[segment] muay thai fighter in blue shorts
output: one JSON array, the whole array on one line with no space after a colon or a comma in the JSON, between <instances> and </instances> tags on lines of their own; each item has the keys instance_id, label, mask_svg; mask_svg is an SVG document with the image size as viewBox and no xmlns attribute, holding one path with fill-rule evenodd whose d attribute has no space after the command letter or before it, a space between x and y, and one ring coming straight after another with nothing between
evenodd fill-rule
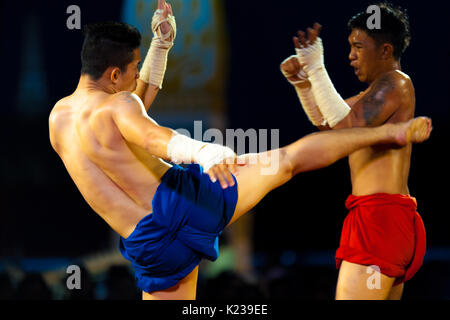
<instances>
[{"instance_id":1,"label":"muay thai fighter in blue shorts","mask_svg":"<svg viewBox=\"0 0 450 320\"><path fill-rule=\"evenodd\" d=\"M168 52L176 36L176 28L170 5L160 0L152 22L154 37L140 72L137 67L141 59L139 49L141 37L137 29L122 23L105 23L88 26L82 52L82 67L80 81L74 93L62 99L54 106L49 119L50 141L85 200L121 237L121 252L134 266L138 286L143 292L143 299L195 299L198 269L201 259L215 260L218 256L218 237L224 228L254 207L267 193L290 180L296 174L325 167L361 148L380 143L396 143L400 145L427 140L431 130L430 119L420 118L404 123L373 128L361 128L337 130L309 135L286 147L258 154L247 154L239 157L229 148L194 140L159 125L148 116L147 112L161 86L166 68ZM165 162L189 164L187 168Z\"/></svg>"}]
</instances>

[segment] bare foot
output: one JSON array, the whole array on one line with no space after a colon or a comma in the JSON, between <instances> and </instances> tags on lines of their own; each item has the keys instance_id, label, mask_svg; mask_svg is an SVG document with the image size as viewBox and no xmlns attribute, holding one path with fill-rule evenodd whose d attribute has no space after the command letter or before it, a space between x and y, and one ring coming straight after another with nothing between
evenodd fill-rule
<instances>
[{"instance_id":1,"label":"bare foot","mask_svg":"<svg viewBox=\"0 0 450 320\"><path fill-rule=\"evenodd\" d=\"M391 127L391 133L394 138L395 142L401 146L404 146L409 143L420 143L426 141L430 136L430 134L433 128L431 119L426 117L418 117L406 122L395 124Z\"/></svg>"}]
</instances>

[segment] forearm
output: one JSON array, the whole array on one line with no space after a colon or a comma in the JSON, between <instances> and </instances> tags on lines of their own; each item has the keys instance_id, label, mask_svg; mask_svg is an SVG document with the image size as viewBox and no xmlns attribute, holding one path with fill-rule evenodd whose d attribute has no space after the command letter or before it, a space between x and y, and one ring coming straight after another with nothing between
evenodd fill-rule
<instances>
[{"instance_id":1,"label":"forearm","mask_svg":"<svg viewBox=\"0 0 450 320\"><path fill-rule=\"evenodd\" d=\"M170 14L165 19L163 16L163 10L157 10L154 15L152 21L152 31L154 35L149 49L142 64L140 71L140 77L138 81L138 85L135 93L140 97L144 104L146 110L148 111L155 98L162 86L166 71L169 51L173 47L176 34L176 22L174 17ZM163 31L163 27L168 30Z\"/></svg>"},{"instance_id":2,"label":"forearm","mask_svg":"<svg viewBox=\"0 0 450 320\"><path fill-rule=\"evenodd\" d=\"M312 124L318 127L326 125L326 122L319 109L317 106L314 96L311 89L311 84L306 73L304 71L299 63L297 55L292 55L283 61L280 68L282 73L289 83L295 88L297 95L304 110L308 118Z\"/></svg>"},{"instance_id":3,"label":"forearm","mask_svg":"<svg viewBox=\"0 0 450 320\"><path fill-rule=\"evenodd\" d=\"M351 110L344 100L335 89L324 67L311 75L312 91L317 103L319 109L325 117L328 124L329 124L332 129L350 114Z\"/></svg>"},{"instance_id":4,"label":"forearm","mask_svg":"<svg viewBox=\"0 0 450 320\"><path fill-rule=\"evenodd\" d=\"M334 127L344 119L350 113L351 109L337 92L326 70L324 63L322 42L319 37L314 44L310 45L306 48L296 49L299 57L300 62L304 65L304 68L308 75L308 78L312 85L312 91L318 106L327 123L332 128Z\"/></svg>"},{"instance_id":5,"label":"forearm","mask_svg":"<svg viewBox=\"0 0 450 320\"><path fill-rule=\"evenodd\" d=\"M308 118L314 126L318 127L319 129L328 127L327 123L323 116L318 107L309 81L305 81L294 85L297 95L302 106Z\"/></svg>"},{"instance_id":6,"label":"forearm","mask_svg":"<svg viewBox=\"0 0 450 320\"><path fill-rule=\"evenodd\" d=\"M155 85L151 85L139 79L136 81L138 82L137 87L134 93L140 97L144 105L146 111L148 112L148 111L150 107L153 103L160 89L156 86Z\"/></svg>"}]
</instances>

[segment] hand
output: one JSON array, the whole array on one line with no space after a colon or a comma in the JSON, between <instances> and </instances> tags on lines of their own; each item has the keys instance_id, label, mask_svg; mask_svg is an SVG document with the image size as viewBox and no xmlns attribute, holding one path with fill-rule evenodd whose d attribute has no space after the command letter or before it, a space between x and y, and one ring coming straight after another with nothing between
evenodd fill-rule
<instances>
[{"instance_id":1,"label":"hand","mask_svg":"<svg viewBox=\"0 0 450 320\"><path fill-rule=\"evenodd\" d=\"M280 69L283 74L288 80L291 84L295 85L299 84L304 85L304 84L309 85L308 82L307 75L303 69L303 66L299 62L297 55L292 55L281 63Z\"/></svg>"},{"instance_id":2,"label":"hand","mask_svg":"<svg viewBox=\"0 0 450 320\"><path fill-rule=\"evenodd\" d=\"M171 5L164 0L158 0L158 10L163 10L162 18L165 19L170 15L173 15L173 13ZM171 28L170 24L166 21L161 24L160 28L161 29L157 31L159 37L163 36L160 34L162 31L162 34L167 34L171 31L172 27ZM169 41L173 41L172 37L168 39L165 40Z\"/></svg>"},{"instance_id":3,"label":"hand","mask_svg":"<svg viewBox=\"0 0 450 320\"><path fill-rule=\"evenodd\" d=\"M223 163L217 164L210 168L207 173L214 184L218 179L223 190L229 187L233 187L235 184L232 174L234 175L238 175L238 166L244 166L248 164L242 161L243 160L238 161L236 156L233 158L224 159Z\"/></svg>"},{"instance_id":4,"label":"hand","mask_svg":"<svg viewBox=\"0 0 450 320\"><path fill-rule=\"evenodd\" d=\"M314 25L314 29L308 28L307 30L308 34L308 38L307 40L305 34L302 30L298 31L298 37L293 38L299 62L303 67L304 71L307 73L309 78L311 78L311 76L315 71L319 70L324 67L324 63L323 46L322 41L319 36L322 26L316 22Z\"/></svg>"},{"instance_id":5,"label":"hand","mask_svg":"<svg viewBox=\"0 0 450 320\"><path fill-rule=\"evenodd\" d=\"M308 35L308 39L305 38L306 33L300 30L298 32L298 37L293 37L294 44L296 49L306 48L307 47L314 44L316 40L320 35L320 34L322 27L318 22L314 23L313 29L309 28L307 30Z\"/></svg>"}]
</instances>

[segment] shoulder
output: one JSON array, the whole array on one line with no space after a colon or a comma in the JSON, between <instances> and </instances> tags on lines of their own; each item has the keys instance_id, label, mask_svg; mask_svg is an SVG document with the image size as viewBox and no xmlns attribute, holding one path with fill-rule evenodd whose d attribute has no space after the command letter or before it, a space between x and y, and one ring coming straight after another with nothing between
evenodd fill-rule
<instances>
[{"instance_id":1,"label":"shoulder","mask_svg":"<svg viewBox=\"0 0 450 320\"><path fill-rule=\"evenodd\" d=\"M110 103L117 103L121 105L143 105L142 100L135 94L131 92L125 91L124 91L111 95L111 96L109 100Z\"/></svg>"},{"instance_id":2,"label":"shoulder","mask_svg":"<svg viewBox=\"0 0 450 320\"><path fill-rule=\"evenodd\" d=\"M113 114L121 113L126 112L144 112L145 110L144 106L141 99L137 95L133 93L124 91L125 92L121 92L111 95L111 96L106 103L110 106L113 111Z\"/></svg>"},{"instance_id":3,"label":"shoulder","mask_svg":"<svg viewBox=\"0 0 450 320\"><path fill-rule=\"evenodd\" d=\"M378 78L373 84L373 89L375 90L379 89L382 90L386 90L394 92L396 91L413 90L412 82L411 78L406 74L398 70L394 70L385 73Z\"/></svg>"},{"instance_id":4,"label":"shoulder","mask_svg":"<svg viewBox=\"0 0 450 320\"><path fill-rule=\"evenodd\" d=\"M129 92L121 92L111 96L109 100L109 108L112 112L111 111L113 121L117 123L122 123L128 119L132 119L136 120L148 116L144 106L140 98L136 94Z\"/></svg>"},{"instance_id":5,"label":"shoulder","mask_svg":"<svg viewBox=\"0 0 450 320\"><path fill-rule=\"evenodd\" d=\"M53 107L50 113L49 118L49 125L52 127L50 128L54 127L65 118L66 118L65 115L69 114L71 110L70 109L70 105L67 103L66 98L62 98L64 99L59 100Z\"/></svg>"},{"instance_id":6,"label":"shoulder","mask_svg":"<svg viewBox=\"0 0 450 320\"><path fill-rule=\"evenodd\" d=\"M67 121L69 121L71 113L71 108L66 102L64 98L56 103L52 109L51 113L50 113L48 122L49 128L50 141L54 149L58 152L58 137L60 132L66 127Z\"/></svg>"},{"instance_id":7,"label":"shoulder","mask_svg":"<svg viewBox=\"0 0 450 320\"><path fill-rule=\"evenodd\" d=\"M364 97L366 99L383 102L381 101L389 100L395 103L398 103L404 100L405 98L408 99L412 96L414 96L414 89L412 85L412 82L408 75L397 70L393 70L385 73L380 76L371 84L367 93Z\"/></svg>"}]
</instances>

